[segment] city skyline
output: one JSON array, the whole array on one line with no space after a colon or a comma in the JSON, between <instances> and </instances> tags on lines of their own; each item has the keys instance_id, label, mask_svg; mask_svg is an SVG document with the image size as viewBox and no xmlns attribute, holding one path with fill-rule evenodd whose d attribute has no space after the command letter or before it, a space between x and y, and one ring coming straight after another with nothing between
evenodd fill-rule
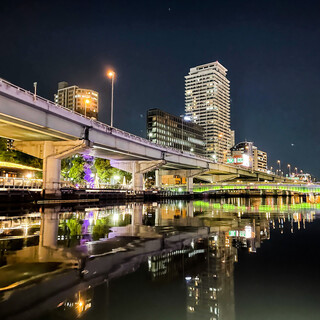
<instances>
[{"instance_id":1,"label":"city skyline","mask_svg":"<svg viewBox=\"0 0 320 320\"><path fill-rule=\"evenodd\" d=\"M231 87L231 125L237 134L237 142L247 139L260 146L270 155L270 164L274 166L278 159L319 177L319 169L315 160L319 155L316 121L319 117L318 99L319 63L312 53L318 51L317 3L313 1L293 6L287 1L275 4L264 2L257 5L250 1L242 5L231 1L227 4L198 4L194 7L192 3L187 1L183 5L170 1L152 5L142 2L134 5L108 4L97 3L86 12L79 6L72 16L68 15L74 7L71 1L60 16L54 15L53 4L44 4L31 1L24 4L5 4L1 14L2 21L11 29L10 35L0 31L6 50L1 51L1 76L32 91L34 81L38 82L38 94L51 99L56 89L56 83L63 80L96 90L101 94L101 120L107 119L106 113L109 109L110 82L104 74L109 64L117 73L115 84L115 126L145 137L145 111L152 106L179 114L184 111L184 76L191 66L218 60L227 67ZM189 29L183 19L195 10ZM207 16L214 6L215 18L208 22ZM223 13L232 5L234 10L229 10L227 18ZM66 41L71 34L73 38L72 45ZM64 42L63 55L58 47ZM79 37L88 39L85 44ZM108 19L101 19L107 13ZM190 41L194 43L190 48Z\"/></svg>"}]
</instances>

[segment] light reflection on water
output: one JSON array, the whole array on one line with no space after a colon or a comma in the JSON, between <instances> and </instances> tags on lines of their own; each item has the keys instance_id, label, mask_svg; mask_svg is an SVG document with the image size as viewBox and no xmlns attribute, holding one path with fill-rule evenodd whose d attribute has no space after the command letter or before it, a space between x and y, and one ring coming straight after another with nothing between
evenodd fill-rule
<instances>
[{"instance_id":1,"label":"light reflection on water","mask_svg":"<svg viewBox=\"0 0 320 320\"><path fill-rule=\"evenodd\" d=\"M314 222L320 211L319 204L300 203L299 198L271 198L232 198L219 201L175 201L164 203L132 203L123 205L67 210L60 207L42 208L38 211L21 216L2 216L0 222L1 263L0 282L2 289L0 304L1 310L25 318L57 318L72 319L80 317L91 319L142 319L190 319L227 320L240 319L241 311L236 317L237 304L234 285L234 269L239 263L239 254L258 254L262 244L268 240L272 243L272 231L287 235L306 229L308 224ZM41 289L41 300L36 296L31 308L29 301L18 303L3 293L13 292L17 295L36 292ZM136 307L123 310L120 301L128 297L128 289L132 295L130 300L135 300ZM30 280L42 282L30 287ZM140 295L145 297L144 303L136 299ZM154 314L159 302L163 307ZM160 295L161 301L149 297ZM78 271L79 264L83 273ZM47 282L45 287L43 279Z\"/></svg>"}]
</instances>

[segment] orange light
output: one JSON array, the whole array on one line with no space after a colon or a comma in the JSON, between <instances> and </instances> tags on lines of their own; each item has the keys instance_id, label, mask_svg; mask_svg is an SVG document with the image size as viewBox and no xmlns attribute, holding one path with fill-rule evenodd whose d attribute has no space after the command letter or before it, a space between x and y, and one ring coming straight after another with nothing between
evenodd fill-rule
<instances>
[{"instance_id":1,"label":"orange light","mask_svg":"<svg viewBox=\"0 0 320 320\"><path fill-rule=\"evenodd\" d=\"M109 78L113 78L115 76L115 72L113 71L109 71L108 70L107 75Z\"/></svg>"},{"instance_id":2,"label":"orange light","mask_svg":"<svg viewBox=\"0 0 320 320\"><path fill-rule=\"evenodd\" d=\"M90 102L90 100L86 99L85 102L87 104L91 103Z\"/></svg>"}]
</instances>

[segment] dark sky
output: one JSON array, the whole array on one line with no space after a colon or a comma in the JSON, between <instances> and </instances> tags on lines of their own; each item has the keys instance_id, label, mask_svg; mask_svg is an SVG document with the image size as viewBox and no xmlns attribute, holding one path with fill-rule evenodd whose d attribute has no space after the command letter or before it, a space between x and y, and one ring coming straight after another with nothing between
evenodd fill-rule
<instances>
[{"instance_id":1,"label":"dark sky","mask_svg":"<svg viewBox=\"0 0 320 320\"><path fill-rule=\"evenodd\" d=\"M277 158L281 160L284 167L288 163L320 177L319 121L320 117L320 5L318 1L273 0L235 1L164 1L59 1L2 1L0 11L0 76L31 91L34 80L38 82L38 91L41 96L52 99L59 80L100 91L100 121L109 121L110 84L104 75L108 66L112 66L117 74L115 86L115 126L139 135L145 135L145 115L148 108L157 107L178 115L184 113L184 77L192 66L217 60L228 69L228 77L231 82L231 110L232 128L236 130L236 142L246 139L252 140L259 148L268 152L270 166L275 166Z\"/></svg>"}]
</instances>

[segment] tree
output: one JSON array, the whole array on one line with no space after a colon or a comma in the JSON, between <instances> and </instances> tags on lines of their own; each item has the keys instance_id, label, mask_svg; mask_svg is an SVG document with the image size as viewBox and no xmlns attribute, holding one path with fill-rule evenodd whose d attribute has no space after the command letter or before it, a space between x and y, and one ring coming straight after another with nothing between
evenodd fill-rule
<instances>
[{"instance_id":1,"label":"tree","mask_svg":"<svg viewBox=\"0 0 320 320\"><path fill-rule=\"evenodd\" d=\"M83 183L85 174L84 171L84 160L83 158L76 155L77 156L74 156L71 162L72 164L72 166L69 172L69 178L71 178L74 183Z\"/></svg>"},{"instance_id":2,"label":"tree","mask_svg":"<svg viewBox=\"0 0 320 320\"><path fill-rule=\"evenodd\" d=\"M94 165L96 169L99 178L102 182L106 183L110 182L112 177L114 176L118 176L120 177L120 181L124 179L122 178L125 177L126 181L130 181L132 178L132 174L112 167L109 160L97 158L95 161Z\"/></svg>"},{"instance_id":3,"label":"tree","mask_svg":"<svg viewBox=\"0 0 320 320\"><path fill-rule=\"evenodd\" d=\"M61 162L61 174L63 178L68 179L70 178L69 173L72 167L72 161L73 157L67 157L69 158L62 159Z\"/></svg>"}]
</instances>

